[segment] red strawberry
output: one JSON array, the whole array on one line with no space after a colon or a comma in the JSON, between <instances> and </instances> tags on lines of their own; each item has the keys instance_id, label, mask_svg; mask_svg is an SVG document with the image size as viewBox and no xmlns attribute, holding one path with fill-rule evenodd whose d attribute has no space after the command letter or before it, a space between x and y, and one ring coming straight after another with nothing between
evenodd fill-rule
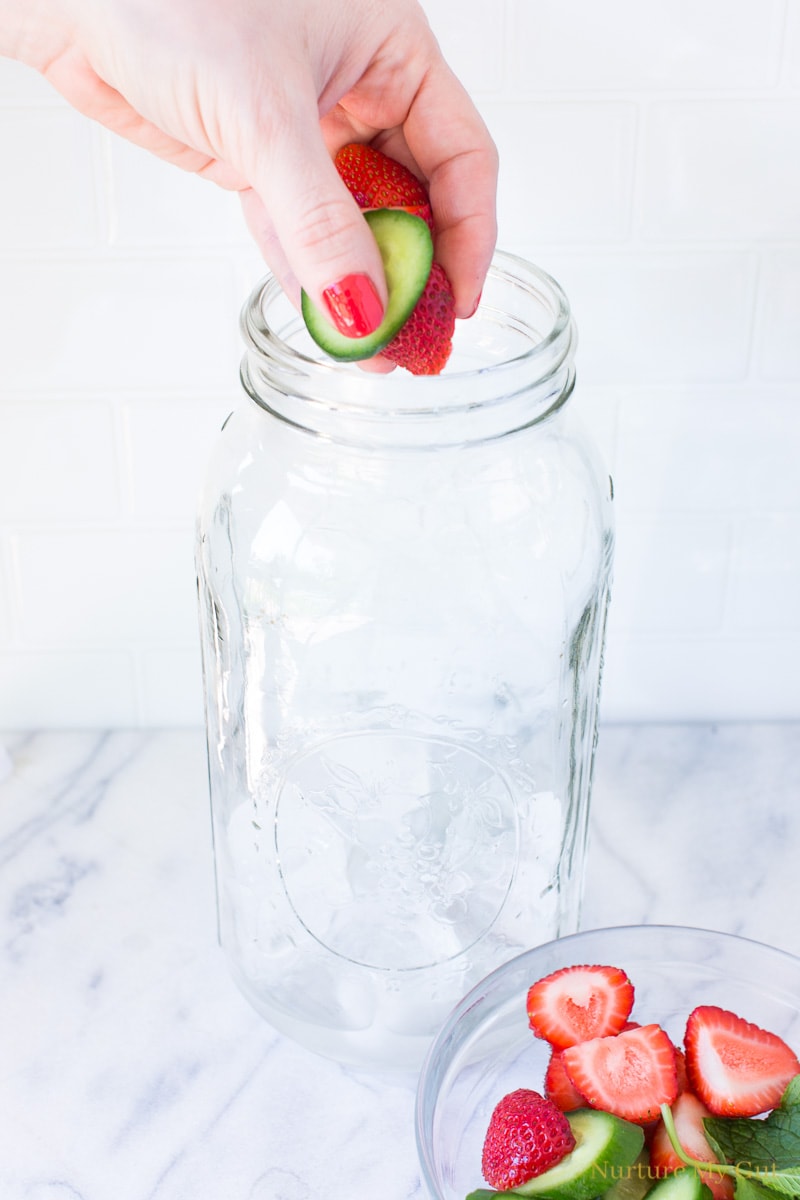
<instances>
[{"instance_id":1,"label":"red strawberry","mask_svg":"<svg viewBox=\"0 0 800 1200\"><path fill-rule=\"evenodd\" d=\"M777 1106L786 1086L793 1076L800 1073L800 1062L789 1046L779 1037L718 1006L698 1006L689 1016L685 1035L686 1069L691 1088L700 1097L712 1114L720 1116L754 1116Z\"/></svg>"},{"instance_id":2,"label":"red strawberry","mask_svg":"<svg viewBox=\"0 0 800 1200\"><path fill-rule=\"evenodd\" d=\"M435 263L425 287L411 316L395 337L381 353L385 357L415 374L439 374L450 357L455 320L455 302L451 286L442 268ZM434 222L427 192L422 183L403 165L370 146L352 142L336 154L335 164L343 181L362 210L378 208L401 208L424 219L433 233Z\"/></svg>"},{"instance_id":3,"label":"red strawberry","mask_svg":"<svg viewBox=\"0 0 800 1200\"><path fill-rule=\"evenodd\" d=\"M384 357L418 375L439 374L447 363L452 347L452 339L455 323L455 306L453 293L448 280L441 266L434 263L424 290L410 317L391 341L381 352Z\"/></svg>"},{"instance_id":4,"label":"red strawberry","mask_svg":"<svg viewBox=\"0 0 800 1200\"><path fill-rule=\"evenodd\" d=\"M386 208L429 209L429 199L423 184L403 165L373 147L358 143L352 143L341 148L335 158L335 165L343 181L361 209Z\"/></svg>"},{"instance_id":5,"label":"red strawberry","mask_svg":"<svg viewBox=\"0 0 800 1200\"><path fill-rule=\"evenodd\" d=\"M677 1097L671 1109L680 1145L687 1154L702 1162L717 1162L718 1158L712 1150L705 1133L702 1120L711 1114L700 1100L690 1092L684 1091ZM674 1150L663 1122L660 1118L650 1144L650 1167L657 1176L667 1175L685 1166ZM701 1177L711 1190L715 1200L732 1200L734 1189L733 1179L729 1176L710 1172L701 1172Z\"/></svg>"},{"instance_id":6,"label":"red strawberry","mask_svg":"<svg viewBox=\"0 0 800 1200\"><path fill-rule=\"evenodd\" d=\"M570 1080L563 1063L563 1052L553 1047L545 1076L544 1085L545 1095L563 1112L570 1112L582 1107L586 1107L586 1099L579 1093Z\"/></svg>"},{"instance_id":7,"label":"red strawberry","mask_svg":"<svg viewBox=\"0 0 800 1200\"><path fill-rule=\"evenodd\" d=\"M482 1157L483 1176L491 1186L499 1190L509 1190L548 1170L574 1149L575 1139L566 1118L554 1104L538 1093L529 1089L519 1089L505 1096L494 1109L484 1143Z\"/></svg>"},{"instance_id":8,"label":"red strawberry","mask_svg":"<svg viewBox=\"0 0 800 1200\"><path fill-rule=\"evenodd\" d=\"M677 1083L677 1098L684 1092L689 1090L685 1067L685 1056L682 1050L676 1047L673 1042L673 1050L675 1063ZM646 1145L649 1146L661 1121L660 1115L657 1118L643 1124ZM623 1029L639 1027L629 1022Z\"/></svg>"},{"instance_id":9,"label":"red strawberry","mask_svg":"<svg viewBox=\"0 0 800 1200\"><path fill-rule=\"evenodd\" d=\"M690 1090L686 1068L686 1057L684 1052L680 1048L674 1047L675 1056L676 1070L678 1082L678 1095Z\"/></svg>"},{"instance_id":10,"label":"red strawberry","mask_svg":"<svg viewBox=\"0 0 800 1200\"><path fill-rule=\"evenodd\" d=\"M596 965L588 966L583 965L563 968L533 984L527 993L527 1009L529 1022L535 1034L560 1049L594 1038L616 1034L624 1027L633 1005L634 989L624 972L614 967Z\"/></svg>"},{"instance_id":11,"label":"red strawberry","mask_svg":"<svg viewBox=\"0 0 800 1200\"><path fill-rule=\"evenodd\" d=\"M622 1032L614 1036L599 1037L567 1048L563 1053L564 1066L572 1083L592 1107L603 1109L627 1120L642 1124L658 1118L661 1103L671 1104L676 1098L678 1087L674 1048L668 1036L660 1026L651 1024Z\"/></svg>"}]
</instances>

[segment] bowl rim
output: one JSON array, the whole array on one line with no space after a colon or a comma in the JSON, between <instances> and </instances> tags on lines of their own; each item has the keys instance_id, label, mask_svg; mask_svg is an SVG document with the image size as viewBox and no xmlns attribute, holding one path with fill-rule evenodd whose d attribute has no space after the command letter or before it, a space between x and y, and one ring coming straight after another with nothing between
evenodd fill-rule
<instances>
[{"instance_id":1,"label":"bowl rim","mask_svg":"<svg viewBox=\"0 0 800 1200\"><path fill-rule=\"evenodd\" d=\"M600 935L624 936L645 931L665 936L700 935L717 939L723 943L764 952L795 964L800 970L800 956L749 936L697 926L660 923L632 923L589 928L533 946L512 957L490 972L467 992L449 1013L430 1045L419 1074L416 1092L414 1118L416 1144L423 1185L432 1200L441 1200L441 1193L434 1180L431 1160L424 1131L424 1117L429 1081L441 1046L449 1039L464 1016L501 976L512 973L523 961L536 954L546 954L563 945L568 953L569 947Z\"/></svg>"}]
</instances>

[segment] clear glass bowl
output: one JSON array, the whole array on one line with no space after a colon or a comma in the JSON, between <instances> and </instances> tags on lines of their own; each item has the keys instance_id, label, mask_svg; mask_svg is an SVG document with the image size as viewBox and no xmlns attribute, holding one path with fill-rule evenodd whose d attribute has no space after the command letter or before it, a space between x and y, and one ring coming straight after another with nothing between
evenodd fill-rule
<instances>
[{"instance_id":1,"label":"clear glass bowl","mask_svg":"<svg viewBox=\"0 0 800 1200\"><path fill-rule=\"evenodd\" d=\"M687 1014L698 1004L717 1004L780 1035L800 1052L800 959L766 945L732 935L692 928L653 925L609 928L584 932L542 945L509 961L469 992L450 1015L432 1045L421 1074L417 1096L416 1135L423 1180L433 1200L464 1200L469 1191L486 1186L481 1176L481 1148L492 1109L504 1094L522 1086L542 1090L549 1049L532 1035L526 1019L526 994L529 986L538 979L568 964L602 963L625 969L635 986L634 1020L660 1023L677 1043L682 1043Z\"/></svg>"}]
</instances>

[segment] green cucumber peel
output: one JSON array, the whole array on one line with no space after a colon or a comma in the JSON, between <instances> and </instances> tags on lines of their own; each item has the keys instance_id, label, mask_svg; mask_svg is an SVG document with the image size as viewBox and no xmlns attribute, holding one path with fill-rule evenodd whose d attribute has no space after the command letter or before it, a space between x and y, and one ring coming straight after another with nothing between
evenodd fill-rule
<instances>
[{"instance_id":1,"label":"green cucumber peel","mask_svg":"<svg viewBox=\"0 0 800 1200\"><path fill-rule=\"evenodd\" d=\"M335 361L356 362L373 357L389 344L411 315L426 286L433 264L433 241L427 222L421 217L402 209L383 208L364 211L363 216L372 232L381 255L388 292L388 299L382 322L375 331L363 337L350 337L339 332L328 317L319 310L304 291L301 296L301 311L307 330L314 341Z\"/></svg>"},{"instance_id":2,"label":"green cucumber peel","mask_svg":"<svg viewBox=\"0 0 800 1200\"><path fill-rule=\"evenodd\" d=\"M548 1169L501 1195L535 1198L542 1200L591 1200L605 1193L630 1170L642 1151L645 1136L641 1127L607 1112L585 1108L565 1114L577 1142L572 1151Z\"/></svg>"},{"instance_id":3,"label":"green cucumber peel","mask_svg":"<svg viewBox=\"0 0 800 1200\"><path fill-rule=\"evenodd\" d=\"M659 1178L650 1188L646 1194L646 1200L713 1200L713 1193L698 1171L691 1167L685 1166Z\"/></svg>"}]
</instances>

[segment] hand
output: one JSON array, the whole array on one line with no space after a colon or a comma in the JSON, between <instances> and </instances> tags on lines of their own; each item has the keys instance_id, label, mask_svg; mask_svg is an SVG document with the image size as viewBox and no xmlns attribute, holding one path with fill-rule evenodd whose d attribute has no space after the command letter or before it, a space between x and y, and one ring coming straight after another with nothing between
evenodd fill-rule
<instances>
[{"instance_id":1,"label":"hand","mask_svg":"<svg viewBox=\"0 0 800 1200\"><path fill-rule=\"evenodd\" d=\"M364 276L371 281L381 307L386 303L385 279L376 245L331 161L336 151L349 141L369 141L408 166L428 184L436 225L436 255L453 284L458 316L469 316L476 306L495 243L496 150L470 99L444 61L417 0L133 0L0 0L0 14L15 5L20 28L11 52L41 71L74 107L119 134L179 166L240 192L246 219L266 261L296 303L301 285L318 305L325 304L325 291L350 275Z\"/></svg>"}]
</instances>

